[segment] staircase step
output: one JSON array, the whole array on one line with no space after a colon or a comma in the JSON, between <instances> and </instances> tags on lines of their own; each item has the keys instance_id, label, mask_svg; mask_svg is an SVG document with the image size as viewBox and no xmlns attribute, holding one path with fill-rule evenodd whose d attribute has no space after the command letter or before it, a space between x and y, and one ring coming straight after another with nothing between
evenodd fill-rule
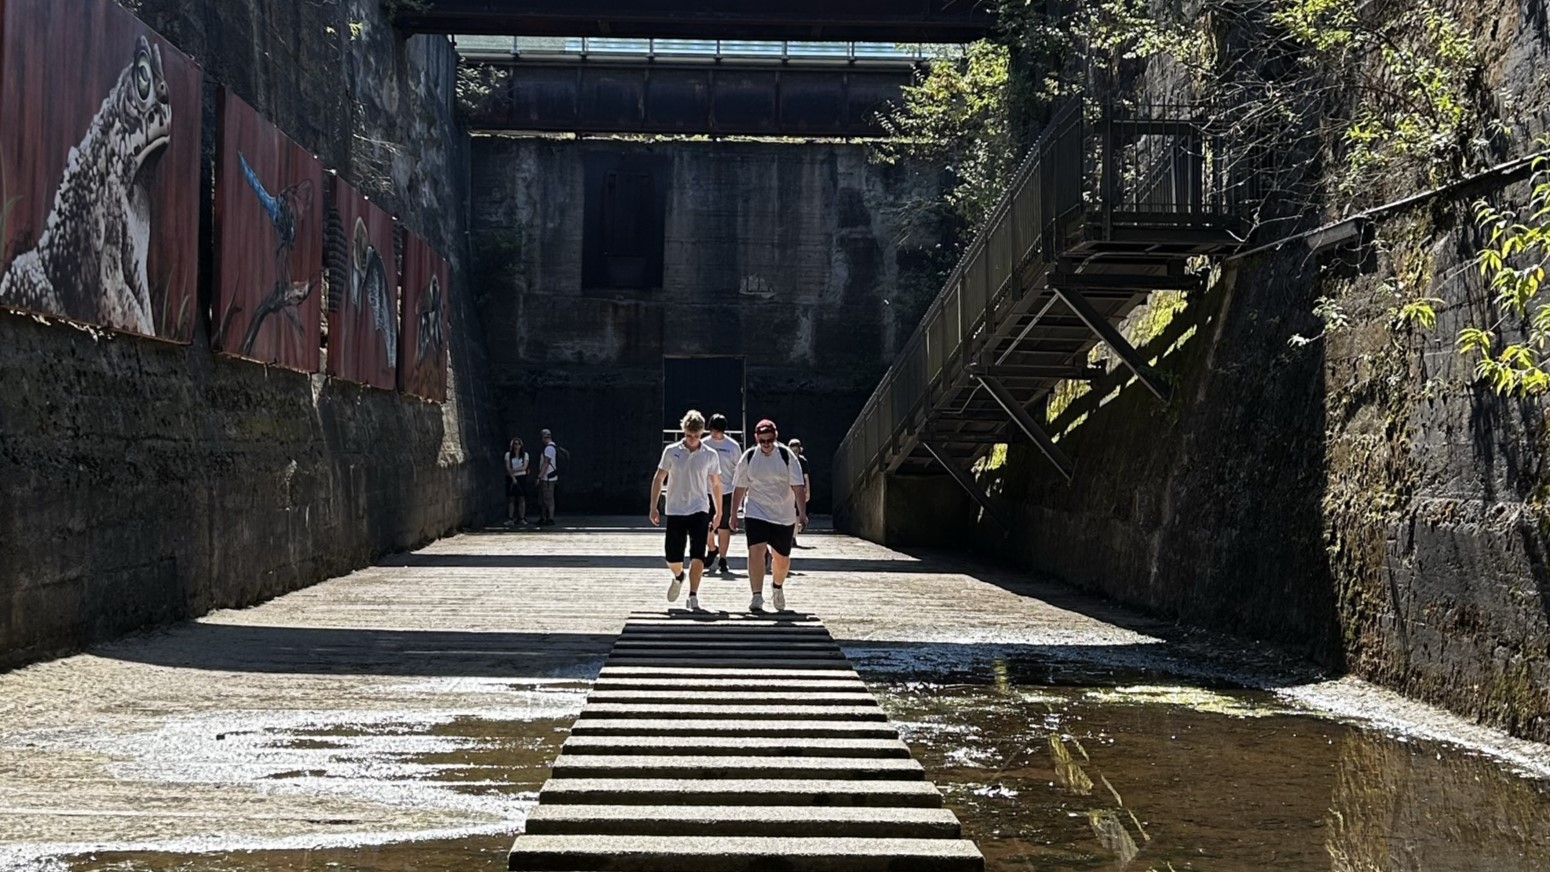
<instances>
[{"instance_id":1,"label":"staircase step","mask_svg":"<svg viewBox=\"0 0 1550 872\"><path fill-rule=\"evenodd\" d=\"M540 803L624 805L777 805L941 808L941 793L930 782L891 780L863 781L819 779L737 779L569 778L553 777L541 788Z\"/></svg>"},{"instance_id":2,"label":"staircase step","mask_svg":"<svg viewBox=\"0 0 1550 872\"><path fill-rule=\"evenodd\" d=\"M818 641L789 639L763 640L735 640L680 638L629 639L621 638L614 643L613 652L618 653L643 649L690 649L710 651L741 650L762 650L798 652L819 651L827 653L839 651L839 647L831 641L823 640Z\"/></svg>"},{"instance_id":3,"label":"staircase step","mask_svg":"<svg viewBox=\"0 0 1550 872\"><path fill-rule=\"evenodd\" d=\"M563 743L564 754L629 755L664 754L790 757L864 757L906 759L910 757L910 748L899 739L846 739L799 737L659 736L598 736L572 735Z\"/></svg>"},{"instance_id":4,"label":"staircase step","mask_svg":"<svg viewBox=\"0 0 1550 872\"><path fill-rule=\"evenodd\" d=\"M814 692L732 691L688 689L638 690L594 689L587 698L588 703L634 703L657 704L677 702L699 705L739 704L780 705L864 705L875 704L875 700L869 692Z\"/></svg>"},{"instance_id":5,"label":"staircase step","mask_svg":"<svg viewBox=\"0 0 1550 872\"><path fill-rule=\"evenodd\" d=\"M924 781L924 770L914 759L856 758L805 756L793 757L697 755L617 755L573 754L562 752L551 768L554 778L616 778L737 779L763 778L774 779L829 779Z\"/></svg>"},{"instance_id":6,"label":"staircase step","mask_svg":"<svg viewBox=\"0 0 1550 872\"><path fill-rule=\"evenodd\" d=\"M550 805L541 803L532 810L526 821L526 832L532 835L593 834L597 835L694 836L775 836L960 839L962 829L955 815L947 809L917 808L840 808L793 806L666 806Z\"/></svg>"},{"instance_id":7,"label":"staircase step","mask_svg":"<svg viewBox=\"0 0 1550 872\"><path fill-rule=\"evenodd\" d=\"M677 646L669 645L633 647L626 643L617 643L609 655L609 660L625 664L634 658L659 658L664 657L708 660L721 658L747 660L753 658L766 658L788 660L828 659L844 661L843 653L837 646L826 646L822 648L802 648L794 646L772 647L757 647L742 645L734 645L729 648L717 648L689 643Z\"/></svg>"},{"instance_id":8,"label":"staircase step","mask_svg":"<svg viewBox=\"0 0 1550 872\"><path fill-rule=\"evenodd\" d=\"M622 666L615 663L607 664L600 670L599 679L650 678L697 679L701 678L746 680L767 679L791 680L804 679L860 681L859 676L845 664L841 665L804 663L793 666L773 666L767 660L736 667L708 666L702 663L680 663L676 666L636 665Z\"/></svg>"},{"instance_id":9,"label":"staircase step","mask_svg":"<svg viewBox=\"0 0 1550 872\"><path fill-rule=\"evenodd\" d=\"M622 704L589 702L578 717L577 724L589 718L620 719L736 719L765 718L775 720L866 720L887 721L886 714L876 704L862 705L757 705L736 704L716 705L673 704Z\"/></svg>"},{"instance_id":10,"label":"staircase step","mask_svg":"<svg viewBox=\"0 0 1550 872\"><path fill-rule=\"evenodd\" d=\"M613 655L608 659L612 666L654 667L676 671L690 668L719 669L724 671L790 668L812 670L824 669L854 673L852 665L840 656L830 659L785 657L780 654L740 652L736 655L725 653L701 657L687 656L682 652L659 650L651 654L633 653L627 656Z\"/></svg>"},{"instance_id":11,"label":"staircase step","mask_svg":"<svg viewBox=\"0 0 1550 872\"><path fill-rule=\"evenodd\" d=\"M571 736L703 736L789 738L899 738L896 729L886 721L830 721L796 720L784 721L740 718L692 720L583 717L576 720L571 729Z\"/></svg>"},{"instance_id":12,"label":"staircase step","mask_svg":"<svg viewBox=\"0 0 1550 872\"><path fill-rule=\"evenodd\" d=\"M869 689L860 679L843 679L837 676L833 679L739 678L682 678L641 676L637 677L599 677L593 684L593 691L606 690L683 690L773 692L807 691L816 692L864 692Z\"/></svg>"},{"instance_id":13,"label":"staircase step","mask_svg":"<svg viewBox=\"0 0 1550 872\"><path fill-rule=\"evenodd\" d=\"M983 872L984 859L972 842L950 839L900 839L781 837L533 835L518 837L509 858L509 869L530 872L572 872L603 869L624 872L751 872L776 869L810 872L899 872L930 869L934 872Z\"/></svg>"}]
</instances>

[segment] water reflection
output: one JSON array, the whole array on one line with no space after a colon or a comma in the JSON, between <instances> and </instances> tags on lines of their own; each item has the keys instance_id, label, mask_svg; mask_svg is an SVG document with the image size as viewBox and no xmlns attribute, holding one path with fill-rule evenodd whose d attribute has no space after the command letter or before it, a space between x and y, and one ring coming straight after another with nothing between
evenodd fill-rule
<instances>
[{"instance_id":1,"label":"water reflection","mask_svg":"<svg viewBox=\"0 0 1550 872\"><path fill-rule=\"evenodd\" d=\"M1511 872L1550 869L1550 793L1544 784L1515 777L1493 762L1441 744L1401 740L1290 709L1277 696L1259 691L1160 683L1155 672L1079 663L1067 672L1048 662L986 661L967 670L930 670L946 682L901 670L892 657L884 670L862 674L877 685L879 696L986 855L988 869L1167 872L1271 869L1316 872Z\"/></svg>"},{"instance_id":2,"label":"water reflection","mask_svg":"<svg viewBox=\"0 0 1550 872\"><path fill-rule=\"evenodd\" d=\"M864 648L849 652L994 870L1112 870L1118 872L1541 872L1550 869L1550 790L1543 783L1517 778L1492 761L1436 743L1401 740L1292 709L1273 694L1181 679L1155 664L1004 655L994 648L952 661L928 658L914 664L893 647L873 659ZM494 870L503 868L511 832L488 832L459 838L309 850L77 856L58 869L307 872L314 870ZM564 721L497 721L467 718L409 734L413 778L432 776L447 791L497 792L511 800L536 789L564 737ZM286 751L336 755L353 744L348 729L318 729L287 734Z\"/></svg>"}]
</instances>

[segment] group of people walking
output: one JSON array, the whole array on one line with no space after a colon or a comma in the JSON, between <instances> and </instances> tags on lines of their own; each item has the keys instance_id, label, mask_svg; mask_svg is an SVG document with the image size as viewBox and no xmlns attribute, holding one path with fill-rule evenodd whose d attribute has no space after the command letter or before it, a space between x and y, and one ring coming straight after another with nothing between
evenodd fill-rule
<instances>
[{"instance_id":1,"label":"group of people walking","mask_svg":"<svg viewBox=\"0 0 1550 872\"><path fill-rule=\"evenodd\" d=\"M503 461L507 485L508 514L507 527L529 527L527 513L529 497L536 491L538 498L539 518L531 524L536 527L549 526L555 524L555 488L559 478L559 467L562 451L554 441L551 431L547 428L540 431L542 446L536 465L525 450L523 440L517 436L511 440Z\"/></svg>"},{"instance_id":2,"label":"group of people walking","mask_svg":"<svg viewBox=\"0 0 1550 872\"><path fill-rule=\"evenodd\" d=\"M792 447L779 443L776 423L765 418L753 430L755 445L744 451L727 433L727 418L717 413L708 422L699 411L689 410L679 423L684 437L665 447L651 486L649 517L653 525L665 525L665 557L671 576L666 599L676 602L686 577L689 584L688 609L699 610L699 588L706 568L717 563L722 574L731 572L727 561L730 539L742 522L747 544L751 610L762 610L766 556L770 562L772 606L779 611L786 608L784 586L789 576L791 556L799 529L806 526L809 477L803 460Z\"/></svg>"}]
</instances>

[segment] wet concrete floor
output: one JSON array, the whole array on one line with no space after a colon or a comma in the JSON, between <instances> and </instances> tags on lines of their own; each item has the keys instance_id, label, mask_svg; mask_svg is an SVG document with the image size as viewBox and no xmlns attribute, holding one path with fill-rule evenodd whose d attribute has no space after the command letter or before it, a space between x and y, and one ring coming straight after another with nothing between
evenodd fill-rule
<instances>
[{"instance_id":1,"label":"wet concrete floor","mask_svg":"<svg viewBox=\"0 0 1550 872\"><path fill-rule=\"evenodd\" d=\"M625 613L662 605L657 533L618 521L588 520L558 531L466 534L260 606L129 638L82 655L0 675L0 870L497 870L505 857ZM1510 739L1347 679L1330 683L1230 642L1191 634L1005 571L901 553L838 535L809 535L798 553L790 605L823 616L986 856L990 870L1550 870L1550 748ZM746 581L708 579L701 598L710 609L746 607Z\"/></svg>"}]
</instances>

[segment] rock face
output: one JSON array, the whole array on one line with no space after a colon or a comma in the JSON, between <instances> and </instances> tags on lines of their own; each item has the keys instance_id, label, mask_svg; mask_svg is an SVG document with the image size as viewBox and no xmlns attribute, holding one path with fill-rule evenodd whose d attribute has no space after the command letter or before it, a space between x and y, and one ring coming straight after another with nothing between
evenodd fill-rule
<instances>
[{"instance_id":1,"label":"rock face","mask_svg":"<svg viewBox=\"0 0 1550 872\"><path fill-rule=\"evenodd\" d=\"M445 406L210 355L203 318L193 345L185 347L118 337L96 338L78 329L12 316L0 318L0 616L0 669L146 625L256 602L362 566L377 554L402 549L502 511L497 433L477 316L463 278L468 258L463 230L467 145L451 114L456 57L447 39L395 35L375 0L192 3L145 0L131 5L141 17L204 65L209 82L225 84L449 256L459 283L452 290L450 399ZM209 305L209 214L201 220L201 310ZM213 93L206 88L204 134L207 165L214 153Z\"/></svg>"},{"instance_id":2,"label":"rock face","mask_svg":"<svg viewBox=\"0 0 1550 872\"><path fill-rule=\"evenodd\" d=\"M870 164L863 146L839 143L569 141L476 136L473 147L472 220L480 309L507 428L534 445L539 428L550 427L572 455L571 474L562 476L562 509L643 512L644 493L662 446L664 356L726 355L746 358L747 419L773 418L786 438L799 435L813 464L817 510L828 507L829 457L945 276L940 231L908 228L903 217L912 204L935 201L941 190L938 172ZM608 208L609 173L620 186L627 175L656 205L642 221L658 222L645 246L657 272L630 289L607 270L632 268L631 261L604 262L592 251Z\"/></svg>"},{"instance_id":3,"label":"rock face","mask_svg":"<svg viewBox=\"0 0 1550 872\"><path fill-rule=\"evenodd\" d=\"M1060 444L1076 458L1077 477L1068 487L1029 446L1011 446L1007 464L983 482L1016 518L1014 536L984 535L981 542L1034 568L1180 620L1265 639L1526 737L1550 741L1550 468L1550 409L1544 401L1499 398L1472 380L1472 365L1453 348L1460 328L1497 321L1470 261L1479 246L1471 199L1440 198L1377 223L1377 245L1311 257L1303 246L1237 264L1147 351L1164 354L1161 364L1178 386L1172 406L1163 406L1116 375L1056 422L1056 429L1073 428ZM1533 72L1546 44L1515 3L1502 7L1476 35L1491 63L1487 86L1516 93L1519 106L1543 105L1545 84ZM1396 316L1405 301L1438 297L1436 329L1425 330ZM1524 203L1527 192L1521 184L1487 192L1497 203ZM1322 299L1342 316L1332 328L1311 314ZM1543 122L1517 114L1506 119L1532 136Z\"/></svg>"}]
</instances>

